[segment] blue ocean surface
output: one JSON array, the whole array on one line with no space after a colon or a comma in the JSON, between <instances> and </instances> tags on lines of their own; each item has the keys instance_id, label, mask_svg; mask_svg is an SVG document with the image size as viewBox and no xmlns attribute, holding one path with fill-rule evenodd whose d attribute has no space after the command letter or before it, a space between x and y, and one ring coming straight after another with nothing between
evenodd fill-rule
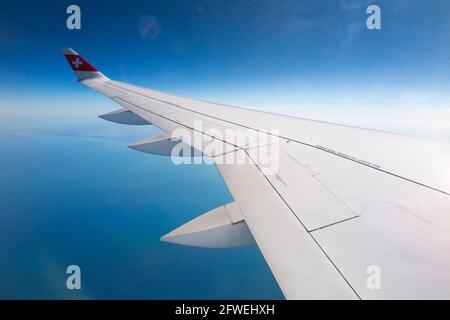
<instances>
[{"instance_id":1,"label":"blue ocean surface","mask_svg":"<svg viewBox=\"0 0 450 320\"><path fill-rule=\"evenodd\" d=\"M33 123L10 123L11 116L2 118L0 137L0 299L255 299L283 298L282 293L257 247L229 249L207 249L179 246L159 241L161 236L202 213L233 200L216 169L208 165L174 165L169 157L154 156L126 148L128 142L159 133L154 127L133 128L107 123L97 118L88 121L88 116L73 120L71 125L53 125L58 122L71 123L67 117L46 124L42 117L27 119ZM66 286L66 267L74 264L81 268L81 290L68 290Z\"/></svg>"}]
</instances>

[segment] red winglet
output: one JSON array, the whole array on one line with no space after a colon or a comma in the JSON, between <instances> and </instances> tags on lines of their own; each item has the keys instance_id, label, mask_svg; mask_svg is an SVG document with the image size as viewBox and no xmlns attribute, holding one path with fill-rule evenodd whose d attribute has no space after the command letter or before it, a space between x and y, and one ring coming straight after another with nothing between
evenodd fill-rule
<instances>
[{"instance_id":1,"label":"red winglet","mask_svg":"<svg viewBox=\"0 0 450 320\"><path fill-rule=\"evenodd\" d=\"M69 48L63 48L63 53L65 57L74 71L87 71L94 72L99 71L94 67L76 52Z\"/></svg>"},{"instance_id":2,"label":"red winglet","mask_svg":"<svg viewBox=\"0 0 450 320\"><path fill-rule=\"evenodd\" d=\"M93 78L104 77L98 70L76 52L70 48L63 48L62 51L65 57L72 69L80 80L88 79Z\"/></svg>"}]
</instances>

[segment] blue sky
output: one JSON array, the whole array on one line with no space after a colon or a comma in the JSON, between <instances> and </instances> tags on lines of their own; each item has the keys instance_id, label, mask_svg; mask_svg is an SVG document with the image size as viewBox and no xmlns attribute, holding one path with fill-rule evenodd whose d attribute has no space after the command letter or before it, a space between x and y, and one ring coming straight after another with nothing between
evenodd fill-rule
<instances>
[{"instance_id":1,"label":"blue sky","mask_svg":"<svg viewBox=\"0 0 450 320\"><path fill-rule=\"evenodd\" d=\"M60 58L58 47L71 46L85 56L112 78L133 81L164 89L203 90L211 88L215 90L237 90L244 85L246 89L284 85L294 89L296 85L345 87L354 86L359 89L372 86L384 87L391 86L415 87L433 92L441 92L448 87L450 66L448 35L450 31L450 4L446 1L377 1L382 9L382 30L372 31L365 28L366 8L371 1L253 1L197 1L78 1L82 11L82 31L69 31L65 26L65 8L74 1L41 1L37 4L31 4L27 1L3 1L0 16L0 42L2 53L0 82L3 88L19 90L35 90L55 88L59 91L69 91L73 88L68 70L62 69L64 60Z\"/></svg>"},{"instance_id":2,"label":"blue sky","mask_svg":"<svg viewBox=\"0 0 450 320\"><path fill-rule=\"evenodd\" d=\"M166 91L218 101L329 120L440 138L450 139L450 133L444 129L449 122L440 123L436 131L436 120L448 117L450 60L449 56L450 4L446 0L422 1L410 0L376 1L382 11L382 30L370 31L365 27L367 6L373 1L357 0L325 1L237 1L202 0L182 1L76 1L82 11L82 31L70 31L65 26L66 16L65 9L72 1L41 1L37 5L25 1L7 1L2 1L0 15L0 46L2 53L0 64L0 89L2 105L22 105L42 99L56 104L77 95L77 99L87 99L85 89L73 85L73 77L57 49L66 46L72 47L111 78L135 83ZM392 118L401 119L405 114L415 116L398 124ZM432 133L423 132L421 125Z\"/></svg>"},{"instance_id":3,"label":"blue sky","mask_svg":"<svg viewBox=\"0 0 450 320\"><path fill-rule=\"evenodd\" d=\"M145 1L42 1L1 0L0 7L0 140L3 149L0 163L0 262L0 294L2 298L282 298L281 293L258 249L206 250L181 247L159 243L160 236L204 212L232 200L214 167L174 167L169 159L143 154L126 148L126 144L159 133L155 128L122 126L105 122L95 116L118 108L111 101L78 84L59 49L69 45L109 77L179 94L284 113L446 140L450 140L450 2L444 0L338 1L185 0ZM80 264L86 275L85 290L79 294L65 290L65 266L74 262ZM382 30L371 31L365 27L367 5L377 3L382 9ZM66 28L66 7L78 3L82 12L82 30L72 32Z\"/></svg>"}]
</instances>

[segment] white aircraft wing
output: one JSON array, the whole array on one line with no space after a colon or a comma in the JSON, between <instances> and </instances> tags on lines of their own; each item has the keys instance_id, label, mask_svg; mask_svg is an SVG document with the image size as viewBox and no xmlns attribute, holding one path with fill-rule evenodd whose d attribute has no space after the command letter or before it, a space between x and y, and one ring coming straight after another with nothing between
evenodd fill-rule
<instances>
[{"instance_id":1,"label":"white aircraft wing","mask_svg":"<svg viewBox=\"0 0 450 320\"><path fill-rule=\"evenodd\" d=\"M112 121L127 124L153 124L166 132L164 136L151 138L129 145L134 149L159 155L172 155L176 145L188 146L179 155L186 157L186 151L207 155L215 164L235 201L210 211L167 234L162 241L205 247L232 247L257 243L285 296L289 299L450 299L450 143L436 141L341 125L256 111L172 95L108 79L70 48L62 50L81 83L116 101L122 108L100 117ZM269 165L263 155L271 154Z\"/></svg>"}]
</instances>

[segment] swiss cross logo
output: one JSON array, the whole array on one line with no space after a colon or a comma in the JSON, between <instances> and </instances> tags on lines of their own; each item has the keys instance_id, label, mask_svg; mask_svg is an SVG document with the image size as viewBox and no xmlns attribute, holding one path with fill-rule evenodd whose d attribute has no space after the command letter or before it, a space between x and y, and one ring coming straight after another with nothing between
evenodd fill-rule
<instances>
[{"instance_id":1,"label":"swiss cross logo","mask_svg":"<svg viewBox=\"0 0 450 320\"><path fill-rule=\"evenodd\" d=\"M65 57L68 62L72 68L75 72L97 72L97 69L95 68L91 65L84 59L80 56L74 52L70 52L65 54Z\"/></svg>"},{"instance_id":2,"label":"swiss cross logo","mask_svg":"<svg viewBox=\"0 0 450 320\"><path fill-rule=\"evenodd\" d=\"M78 56L74 61L71 62L73 66L77 69L79 69L80 65L83 65L83 61L80 60Z\"/></svg>"}]
</instances>

